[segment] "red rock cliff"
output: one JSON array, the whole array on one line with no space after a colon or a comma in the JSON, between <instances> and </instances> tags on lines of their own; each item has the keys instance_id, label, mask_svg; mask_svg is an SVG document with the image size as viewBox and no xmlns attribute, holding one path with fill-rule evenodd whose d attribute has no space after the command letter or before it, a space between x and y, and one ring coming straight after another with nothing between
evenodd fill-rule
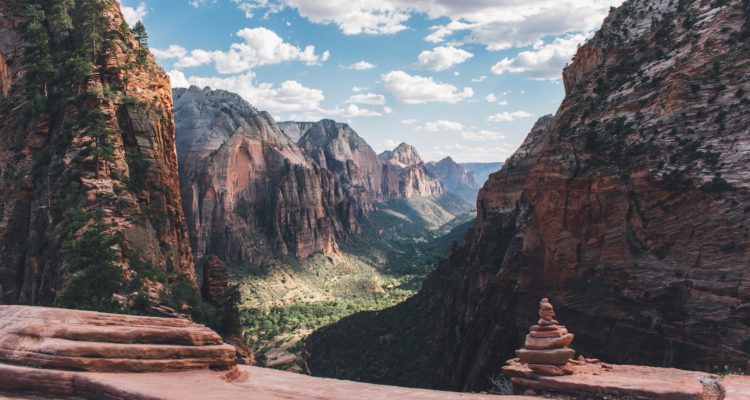
<instances>
[{"instance_id":1,"label":"red rock cliff","mask_svg":"<svg viewBox=\"0 0 750 400\"><path fill-rule=\"evenodd\" d=\"M634 363L708 370L724 366L744 368L750 355L750 191L750 2L629 0L609 15L599 33L580 49L573 63L565 72L567 94L555 116L541 118L521 147L500 172L494 173L479 194L477 223L460 247L432 273L417 296L399 307L371 318L378 337L392 337L391 346L407 343L414 350L407 360L383 353L380 345L364 355L367 344L348 343L361 351L356 356L382 368L359 379L384 381L382 369L389 370L408 360L411 371L431 370L430 376L406 383L465 390L486 387L488 381L523 342L526 328L532 324L539 298L549 297L568 327L576 333L575 349L586 355L618 363ZM327 364L329 347L314 349L311 367L333 365L340 370L346 354ZM333 328L320 335L321 346L343 340ZM405 312L415 324L402 327Z\"/></svg>"},{"instance_id":2,"label":"red rock cliff","mask_svg":"<svg viewBox=\"0 0 750 400\"><path fill-rule=\"evenodd\" d=\"M36 2L8 1L0 2L0 85L4 93L0 111L0 276L0 303L51 304L59 300L71 283L79 278L93 280L100 268L95 265L113 265L120 271L105 279L116 285L134 282L138 274L132 267L134 263L169 274L174 279L183 278L195 285L193 263L180 201L175 148L171 90L168 77L156 64L146 48L140 46L125 23L116 1L89 1L47 9ZM71 299L67 306L85 306ZM70 299L86 293L68 293ZM46 66L45 57L52 61L52 69ZM95 36L85 30L94 25ZM83 286L79 280L71 291ZM86 17L93 25L81 23Z\"/></svg>"},{"instance_id":3,"label":"red rock cliff","mask_svg":"<svg viewBox=\"0 0 750 400\"><path fill-rule=\"evenodd\" d=\"M336 178L309 158L291 139L281 132L269 114L257 111L236 94L193 87L175 90L175 108L178 124L177 135L184 206L196 258L213 253L224 260L260 265L280 254L289 254L303 259L315 251L337 252L337 239L343 239L358 229L352 204Z\"/></svg>"}]
</instances>

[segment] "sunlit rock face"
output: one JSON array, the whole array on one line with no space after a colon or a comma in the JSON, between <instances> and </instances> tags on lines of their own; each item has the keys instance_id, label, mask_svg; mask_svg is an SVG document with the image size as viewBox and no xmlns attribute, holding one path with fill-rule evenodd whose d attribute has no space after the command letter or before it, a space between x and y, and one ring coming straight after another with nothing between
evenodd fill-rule
<instances>
[{"instance_id":1,"label":"sunlit rock face","mask_svg":"<svg viewBox=\"0 0 750 400\"><path fill-rule=\"evenodd\" d=\"M228 262L235 261L259 266L270 258L286 254L303 258L317 251L331 253L337 250L337 238L344 238L358 229L352 204L335 176L319 166L286 135L280 130L268 113L258 111L237 95L228 92L193 87L175 90L175 110L177 125L177 151L179 155L184 207L192 245L197 259L211 253Z\"/></svg>"}]
</instances>

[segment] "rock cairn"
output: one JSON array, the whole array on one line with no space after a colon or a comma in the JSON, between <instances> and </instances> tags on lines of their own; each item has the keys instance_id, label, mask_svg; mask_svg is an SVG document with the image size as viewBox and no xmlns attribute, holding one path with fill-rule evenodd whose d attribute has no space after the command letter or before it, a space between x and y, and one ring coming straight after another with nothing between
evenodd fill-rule
<instances>
[{"instance_id":1,"label":"rock cairn","mask_svg":"<svg viewBox=\"0 0 750 400\"><path fill-rule=\"evenodd\" d=\"M538 374L556 376L571 374L572 370L568 362L574 357L575 351L567 347L574 340L574 335L556 321L554 309L547 298L543 298L540 303L538 324L531 326L530 331L526 338L524 348L516 351L517 355L522 363L526 363L531 370Z\"/></svg>"}]
</instances>

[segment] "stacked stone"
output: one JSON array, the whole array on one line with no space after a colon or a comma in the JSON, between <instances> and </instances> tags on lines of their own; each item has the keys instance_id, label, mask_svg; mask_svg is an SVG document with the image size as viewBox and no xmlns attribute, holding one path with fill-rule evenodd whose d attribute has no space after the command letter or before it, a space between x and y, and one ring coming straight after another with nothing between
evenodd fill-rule
<instances>
[{"instance_id":1,"label":"stacked stone","mask_svg":"<svg viewBox=\"0 0 750 400\"><path fill-rule=\"evenodd\" d=\"M517 355L522 363L526 363L531 370L538 374L557 376L571 374L572 370L568 363L574 356L575 351L567 347L574 340L574 335L568 332L566 328L558 323L554 318L556 313L547 298L543 298L540 303L538 324L531 326L530 332L526 337L524 348L516 351Z\"/></svg>"}]
</instances>

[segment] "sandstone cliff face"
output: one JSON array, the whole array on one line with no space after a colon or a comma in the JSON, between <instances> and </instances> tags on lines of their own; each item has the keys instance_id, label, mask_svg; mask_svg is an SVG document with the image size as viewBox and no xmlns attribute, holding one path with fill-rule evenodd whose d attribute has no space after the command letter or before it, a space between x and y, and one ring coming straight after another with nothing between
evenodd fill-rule
<instances>
[{"instance_id":1,"label":"sandstone cliff face","mask_svg":"<svg viewBox=\"0 0 750 400\"><path fill-rule=\"evenodd\" d=\"M196 257L213 254L226 261L235 261L257 266L281 253L303 258L317 251L332 252L337 251L337 239L344 239L358 229L352 204L335 176L317 165L279 129L268 113L258 112L237 95L226 92L193 87L175 90L175 112L177 116L177 140L181 163L182 194L191 240Z\"/></svg>"},{"instance_id":2,"label":"sandstone cliff face","mask_svg":"<svg viewBox=\"0 0 750 400\"><path fill-rule=\"evenodd\" d=\"M381 321L407 312L425 329L399 328L390 343L421 343L428 349L408 358L424 361L414 369L434 368L429 385L457 389L482 388L521 344L527 327L533 323L538 299L548 296L569 328L576 333L575 349L584 354L617 363L639 363L709 370L716 366L745 367L750 354L750 248L747 228L750 224L750 112L750 2L630 0L611 13L596 36L580 49L572 65L564 71L566 97L555 115L542 118L518 151L501 171L492 175L479 194L477 222L460 247L432 273L415 299L374 319L371 326L385 326ZM377 350L362 356L379 363Z\"/></svg>"},{"instance_id":3,"label":"sandstone cliff face","mask_svg":"<svg viewBox=\"0 0 750 400\"><path fill-rule=\"evenodd\" d=\"M614 362L641 363L708 370L725 365L744 367L750 354L750 278L747 227L750 220L750 194L748 108L750 42L739 36L749 17L736 1L720 7L713 1L675 2L628 1L608 17L599 33L579 51L574 63L565 72L567 95L555 117L543 118L501 172L493 175L479 194L477 223L465 242L434 274L424 293L439 311L440 327L435 350L447 355L439 373L450 387L466 389L483 385L487 375L496 370L519 344L532 320L537 299L549 295L568 325L577 333L576 350ZM453 282L449 292L435 290L439 282Z\"/></svg>"},{"instance_id":4,"label":"sandstone cliff face","mask_svg":"<svg viewBox=\"0 0 750 400\"><path fill-rule=\"evenodd\" d=\"M443 184L446 190L451 192L462 198L463 200L473 204L476 200L476 196L480 186L474 174L468 171L461 165L457 163L449 156L437 162L430 162L424 165L430 173L438 177Z\"/></svg>"},{"instance_id":5,"label":"sandstone cliff face","mask_svg":"<svg viewBox=\"0 0 750 400\"><path fill-rule=\"evenodd\" d=\"M72 293L82 287L93 290L123 289L120 281L132 282L138 275L131 266L135 263L168 273L172 279L184 278L195 286L194 270L179 195L170 82L145 48L141 47L125 24L117 2L95 1L57 7L36 5L41 1L5 1L0 4L0 85L3 94L0 109L0 259L0 303L50 304L60 301L70 283L66 306L96 307L84 292ZM112 285L108 289L93 283L99 277ZM112 300L95 294L97 304ZM114 267L113 274L105 278L100 273ZM97 39L85 30L92 26Z\"/></svg>"},{"instance_id":6,"label":"sandstone cliff face","mask_svg":"<svg viewBox=\"0 0 750 400\"><path fill-rule=\"evenodd\" d=\"M398 190L402 198L409 198L415 196L437 196L445 193L445 189L443 184L437 177L427 170L423 161L414 147L405 143L402 143L392 151L385 151L378 156L387 166L388 174L393 174L398 180L399 185Z\"/></svg>"},{"instance_id":7,"label":"sandstone cliff face","mask_svg":"<svg viewBox=\"0 0 750 400\"><path fill-rule=\"evenodd\" d=\"M398 182L388 171L373 149L352 129L348 125L330 120L324 120L314 123L284 123L288 126L295 124L303 134L297 143L320 167L329 171L338 176L346 192L355 200L361 216L373 210L375 203L391 200L400 197L398 190Z\"/></svg>"}]
</instances>

